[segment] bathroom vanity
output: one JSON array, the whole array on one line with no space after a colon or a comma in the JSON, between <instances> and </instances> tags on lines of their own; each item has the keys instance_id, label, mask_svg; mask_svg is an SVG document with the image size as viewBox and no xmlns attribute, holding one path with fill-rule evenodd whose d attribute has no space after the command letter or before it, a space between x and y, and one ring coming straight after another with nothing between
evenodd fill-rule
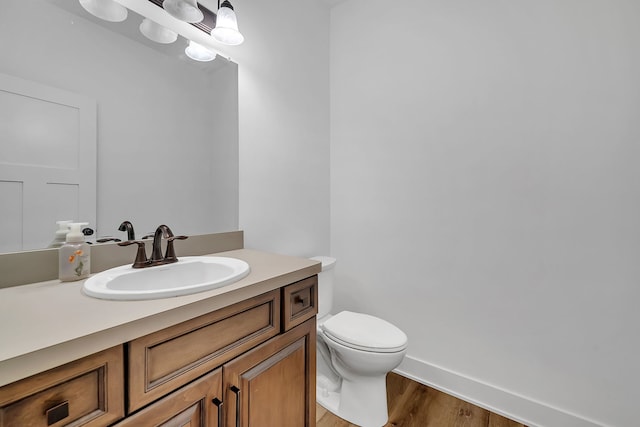
<instances>
[{"instance_id":1,"label":"bathroom vanity","mask_svg":"<svg viewBox=\"0 0 640 427\"><path fill-rule=\"evenodd\" d=\"M63 284L53 281L0 290L3 327L0 338L5 345L0 354L0 426L132 426L155 425L294 427L315 425L315 392L317 285L318 262L309 260L240 249L215 255L241 258L251 265L251 275L227 287L192 295L149 301L106 301L88 297L80 291L82 282Z\"/></svg>"}]
</instances>

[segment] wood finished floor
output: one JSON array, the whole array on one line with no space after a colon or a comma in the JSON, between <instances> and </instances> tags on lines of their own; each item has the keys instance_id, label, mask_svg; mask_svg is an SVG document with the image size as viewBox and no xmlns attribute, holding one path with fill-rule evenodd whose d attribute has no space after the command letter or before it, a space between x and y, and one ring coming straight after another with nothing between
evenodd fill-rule
<instances>
[{"instance_id":1,"label":"wood finished floor","mask_svg":"<svg viewBox=\"0 0 640 427\"><path fill-rule=\"evenodd\" d=\"M466 402L391 372L387 377L387 382L389 421L384 427L525 427L524 425L513 421ZM316 417L317 427L358 427L345 421L329 412L321 406L317 405Z\"/></svg>"}]
</instances>

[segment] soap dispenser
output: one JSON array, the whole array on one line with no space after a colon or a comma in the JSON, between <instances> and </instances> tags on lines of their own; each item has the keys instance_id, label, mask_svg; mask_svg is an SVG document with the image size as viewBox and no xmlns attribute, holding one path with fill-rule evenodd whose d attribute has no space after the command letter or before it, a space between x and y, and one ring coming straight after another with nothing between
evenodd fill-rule
<instances>
[{"instance_id":1,"label":"soap dispenser","mask_svg":"<svg viewBox=\"0 0 640 427\"><path fill-rule=\"evenodd\" d=\"M69 231L69 224L73 222L72 220L64 220L60 221L57 221L58 228L55 234L54 240L50 244L47 248L56 248L60 247L65 243L66 239L66 235Z\"/></svg>"},{"instance_id":2,"label":"soap dispenser","mask_svg":"<svg viewBox=\"0 0 640 427\"><path fill-rule=\"evenodd\" d=\"M90 247L85 241L81 228L88 223L69 223L70 230L66 235L66 243L59 248L59 279L62 281L72 281L84 279L90 275Z\"/></svg>"}]
</instances>

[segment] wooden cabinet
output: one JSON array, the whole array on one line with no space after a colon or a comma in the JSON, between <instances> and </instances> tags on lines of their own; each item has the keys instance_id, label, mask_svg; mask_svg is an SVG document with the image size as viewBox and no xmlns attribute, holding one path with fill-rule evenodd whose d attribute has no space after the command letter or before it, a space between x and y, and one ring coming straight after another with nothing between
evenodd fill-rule
<instances>
[{"instance_id":1,"label":"wooden cabinet","mask_svg":"<svg viewBox=\"0 0 640 427\"><path fill-rule=\"evenodd\" d=\"M124 368L122 346L117 346L0 388L0 426L5 427L76 426L96 427L108 425L124 417L124 398L123 394Z\"/></svg>"},{"instance_id":2,"label":"wooden cabinet","mask_svg":"<svg viewBox=\"0 0 640 427\"><path fill-rule=\"evenodd\" d=\"M116 425L120 427L153 426L226 427L310 427L315 425L315 356L316 336L315 319L313 318L288 331L269 340L139 411Z\"/></svg>"},{"instance_id":3,"label":"wooden cabinet","mask_svg":"<svg viewBox=\"0 0 640 427\"><path fill-rule=\"evenodd\" d=\"M219 368L183 387L135 414L118 423L116 427L136 427L145 426L172 427L176 426L185 427L205 427L222 425L222 369Z\"/></svg>"},{"instance_id":4,"label":"wooden cabinet","mask_svg":"<svg viewBox=\"0 0 640 427\"><path fill-rule=\"evenodd\" d=\"M315 405L316 327L314 317L287 332L272 339L228 363L223 366L223 371L226 412L226 427L263 427L267 426L290 427L310 427L315 425Z\"/></svg>"},{"instance_id":5,"label":"wooden cabinet","mask_svg":"<svg viewBox=\"0 0 640 427\"><path fill-rule=\"evenodd\" d=\"M246 427L310 427L315 425L315 391L317 287L317 275L212 312L51 370L0 388L0 427L44 426L129 427L137 426Z\"/></svg>"},{"instance_id":6,"label":"wooden cabinet","mask_svg":"<svg viewBox=\"0 0 640 427\"><path fill-rule=\"evenodd\" d=\"M317 276L313 276L282 288L282 299L283 303L282 318L283 329L287 330L309 319L317 314L318 310L318 281Z\"/></svg>"}]
</instances>

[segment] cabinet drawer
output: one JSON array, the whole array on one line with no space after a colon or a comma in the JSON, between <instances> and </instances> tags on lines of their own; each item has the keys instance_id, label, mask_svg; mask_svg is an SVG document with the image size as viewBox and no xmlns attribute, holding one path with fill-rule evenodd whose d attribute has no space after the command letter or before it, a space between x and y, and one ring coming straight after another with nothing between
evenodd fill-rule
<instances>
[{"instance_id":1,"label":"cabinet drawer","mask_svg":"<svg viewBox=\"0 0 640 427\"><path fill-rule=\"evenodd\" d=\"M288 330L304 322L317 314L318 310L317 304L318 288L318 281L317 276L313 276L282 288L283 298L282 296L283 306L283 329Z\"/></svg>"},{"instance_id":2,"label":"cabinet drawer","mask_svg":"<svg viewBox=\"0 0 640 427\"><path fill-rule=\"evenodd\" d=\"M279 289L270 292L140 338L129 343L129 394L128 411L132 412L180 387L242 353L278 334L280 329L280 306Z\"/></svg>"},{"instance_id":3,"label":"cabinet drawer","mask_svg":"<svg viewBox=\"0 0 640 427\"><path fill-rule=\"evenodd\" d=\"M124 417L124 366L122 346L118 346L19 381L0 388L0 426L4 427L17 426L52 426L56 427L69 425L95 427L108 425Z\"/></svg>"}]
</instances>

